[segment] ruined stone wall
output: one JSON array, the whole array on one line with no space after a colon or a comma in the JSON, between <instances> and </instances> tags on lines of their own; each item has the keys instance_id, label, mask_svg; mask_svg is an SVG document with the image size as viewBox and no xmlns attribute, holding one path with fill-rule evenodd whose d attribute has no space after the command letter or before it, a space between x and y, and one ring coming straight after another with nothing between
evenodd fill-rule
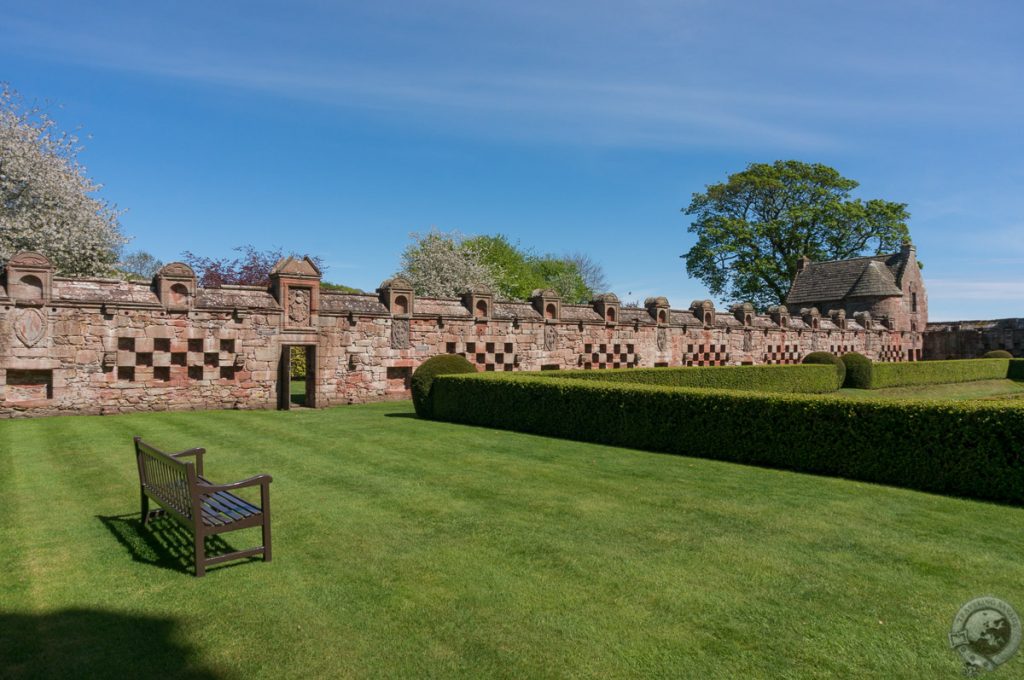
<instances>
[{"instance_id":1,"label":"ruined stone wall","mask_svg":"<svg viewBox=\"0 0 1024 680\"><path fill-rule=\"evenodd\" d=\"M927 328L924 344L924 357L929 360L977 358L992 350L1003 349L1020 358L1024 358L1024 318L1010 318L985 321L959 321L930 323Z\"/></svg>"},{"instance_id":2,"label":"ruined stone wall","mask_svg":"<svg viewBox=\"0 0 1024 680\"><path fill-rule=\"evenodd\" d=\"M563 305L553 291L538 291L530 302L501 302L485 290L470 291L461 299L417 299L408 283L399 279L384 282L376 295L334 293L319 290L319 273L310 260L285 259L274 269L271 289L231 286L218 289L198 289L193 272L178 262L163 268L151 284L97 279L69 279L53 276L49 263L38 254L22 253L8 262L0 289L0 417L163 410L276 408L287 396L288 379L281 379L282 356L294 345L315 347L313 405L322 406L407 397L412 371L427 358L442 353L462 353L482 371L593 369L641 366L690 366L797 363L810 351L860 352L878 361L901 361L919 356L922 335L866 322L867 327L841 314L823 316L814 308L792 316L784 306L760 316L748 304L717 311L709 301L696 301L687 309L671 309L665 298L652 298L646 308L622 308L614 295L601 295L590 305Z\"/></svg>"}]
</instances>

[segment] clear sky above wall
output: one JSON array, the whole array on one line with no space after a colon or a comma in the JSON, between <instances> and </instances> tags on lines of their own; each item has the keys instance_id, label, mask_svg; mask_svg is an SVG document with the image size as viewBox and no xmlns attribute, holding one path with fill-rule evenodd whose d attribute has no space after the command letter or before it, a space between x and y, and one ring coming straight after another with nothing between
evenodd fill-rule
<instances>
[{"instance_id":1,"label":"clear sky above wall","mask_svg":"<svg viewBox=\"0 0 1024 680\"><path fill-rule=\"evenodd\" d=\"M302 2L20 3L4 8L0 31L0 78L30 98L63 104L54 114L65 128L80 125L93 135L83 159L109 199L130 210L122 220L134 244L168 262L187 249L217 257L244 243L321 254L329 266L324 279L369 289L394 272L410 232L457 229L467 234L502 233L542 252L584 251L603 263L614 291L625 300L665 294L676 307L707 295L700 283L687 279L680 255L693 243L682 212L692 194L753 162L788 158L827 163L862 184L858 196L907 202L935 319L1024 316L1024 40L1024 6L1014 2L636 2L470 1L338 3Z\"/></svg>"}]
</instances>

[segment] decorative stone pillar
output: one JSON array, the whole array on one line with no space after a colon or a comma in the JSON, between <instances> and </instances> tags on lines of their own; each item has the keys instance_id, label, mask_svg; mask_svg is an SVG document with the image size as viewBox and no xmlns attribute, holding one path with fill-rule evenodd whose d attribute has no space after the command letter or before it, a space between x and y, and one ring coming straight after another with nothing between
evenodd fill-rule
<instances>
[{"instance_id":1,"label":"decorative stone pillar","mask_svg":"<svg viewBox=\"0 0 1024 680\"><path fill-rule=\"evenodd\" d=\"M560 318L560 310L561 300L559 295L554 289L537 289L532 292L530 299L531 304L538 313L544 319L546 323L556 323Z\"/></svg>"},{"instance_id":2,"label":"decorative stone pillar","mask_svg":"<svg viewBox=\"0 0 1024 680\"><path fill-rule=\"evenodd\" d=\"M37 252L23 251L16 254L7 262L4 278L8 296L18 304L22 306L42 306L52 298L52 288L53 264L43 255Z\"/></svg>"},{"instance_id":3,"label":"decorative stone pillar","mask_svg":"<svg viewBox=\"0 0 1024 680\"><path fill-rule=\"evenodd\" d=\"M648 312L659 326L663 326L669 324L670 304L666 297L658 296L645 299L645 306Z\"/></svg>"},{"instance_id":4,"label":"decorative stone pillar","mask_svg":"<svg viewBox=\"0 0 1024 680\"><path fill-rule=\"evenodd\" d=\"M161 303L167 311L187 312L192 308L197 290L197 283L195 273L187 264L179 262L173 262L161 268L154 277L154 288Z\"/></svg>"},{"instance_id":5,"label":"decorative stone pillar","mask_svg":"<svg viewBox=\"0 0 1024 680\"><path fill-rule=\"evenodd\" d=\"M712 300L695 300L691 302L690 309L697 320L703 324L705 328L713 327L715 323L715 317L716 311Z\"/></svg>"},{"instance_id":6,"label":"decorative stone pillar","mask_svg":"<svg viewBox=\"0 0 1024 680\"><path fill-rule=\"evenodd\" d=\"M801 309L801 315L804 322L811 330L818 330L820 327L820 321L821 315L819 310L815 307Z\"/></svg>"},{"instance_id":7,"label":"decorative stone pillar","mask_svg":"<svg viewBox=\"0 0 1024 680\"><path fill-rule=\"evenodd\" d=\"M486 286L481 285L472 287L463 293L462 298L463 302L476 322L486 322L490 320L493 312L493 292Z\"/></svg>"},{"instance_id":8,"label":"decorative stone pillar","mask_svg":"<svg viewBox=\"0 0 1024 680\"><path fill-rule=\"evenodd\" d=\"M781 328L788 328L790 317L789 309L784 305L780 304L780 305L770 307L768 311L773 322Z\"/></svg>"},{"instance_id":9,"label":"decorative stone pillar","mask_svg":"<svg viewBox=\"0 0 1024 680\"><path fill-rule=\"evenodd\" d=\"M396 277L382 282L377 290L380 301L394 317L410 317L414 312L414 290L412 284L402 277Z\"/></svg>"},{"instance_id":10,"label":"decorative stone pillar","mask_svg":"<svg viewBox=\"0 0 1024 680\"><path fill-rule=\"evenodd\" d=\"M730 310L736 319L738 321L745 327L751 327L754 314L754 308L752 304L748 302L746 303L738 303L732 306Z\"/></svg>"},{"instance_id":11,"label":"decorative stone pillar","mask_svg":"<svg viewBox=\"0 0 1024 680\"><path fill-rule=\"evenodd\" d=\"M289 256L278 261L270 273L272 291L283 311L284 329L309 329L315 327L318 315L321 272L309 256L300 259Z\"/></svg>"},{"instance_id":12,"label":"decorative stone pillar","mask_svg":"<svg viewBox=\"0 0 1024 680\"><path fill-rule=\"evenodd\" d=\"M612 326L618 324L620 302L617 296L613 293L605 293L595 297L591 302L595 311L600 315L607 325Z\"/></svg>"}]
</instances>

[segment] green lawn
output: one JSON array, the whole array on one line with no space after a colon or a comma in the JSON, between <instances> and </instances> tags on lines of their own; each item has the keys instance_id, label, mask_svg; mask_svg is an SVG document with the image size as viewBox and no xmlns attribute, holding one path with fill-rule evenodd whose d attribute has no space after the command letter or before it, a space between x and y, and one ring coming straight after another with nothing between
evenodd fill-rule
<instances>
[{"instance_id":1,"label":"green lawn","mask_svg":"<svg viewBox=\"0 0 1024 680\"><path fill-rule=\"evenodd\" d=\"M887 399L908 400L934 399L947 400L1002 399L1015 399L1024 397L1024 381L997 379L958 383L888 388L875 390L843 389L826 396L836 396L858 400L883 398Z\"/></svg>"},{"instance_id":2,"label":"green lawn","mask_svg":"<svg viewBox=\"0 0 1024 680\"><path fill-rule=\"evenodd\" d=\"M827 478L418 420L407 402L288 412L167 413L0 422L0 674L4 677L177 677L200 678L435 677L953 678L960 668L946 638L955 611L971 597L993 593L1024 610L1024 510ZM261 472L273 474L274 560L214 567L203 580L188 576L186 539L164 519L153 532L137 524L137 480L130 439L135 433L167 448L208 447L207 474L216 481L231 481ZM1019 677L1024 661L1019 655L992 677ZM228 535L229 544L245 548L250 536Z\"/></svg>"}]
</instances>

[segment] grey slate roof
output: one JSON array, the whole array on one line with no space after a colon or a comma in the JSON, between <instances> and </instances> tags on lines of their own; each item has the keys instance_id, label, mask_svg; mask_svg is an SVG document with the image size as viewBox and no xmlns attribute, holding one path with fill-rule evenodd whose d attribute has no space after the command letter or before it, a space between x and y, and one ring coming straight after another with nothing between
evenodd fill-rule
<instances>
[{"instance_id":1,"label":"grey slate roof","mask_svg":"<svg viewBox=\"0 0 1024 680\"><path fill-rule=\"evenodd\" d=\"M901 284L907 258L901 253L823 262L811 262L797 276L787 296L786 305L793 305L841 300L853 297L885 297L902 295Z\"/></svg>"}]
</instances>

